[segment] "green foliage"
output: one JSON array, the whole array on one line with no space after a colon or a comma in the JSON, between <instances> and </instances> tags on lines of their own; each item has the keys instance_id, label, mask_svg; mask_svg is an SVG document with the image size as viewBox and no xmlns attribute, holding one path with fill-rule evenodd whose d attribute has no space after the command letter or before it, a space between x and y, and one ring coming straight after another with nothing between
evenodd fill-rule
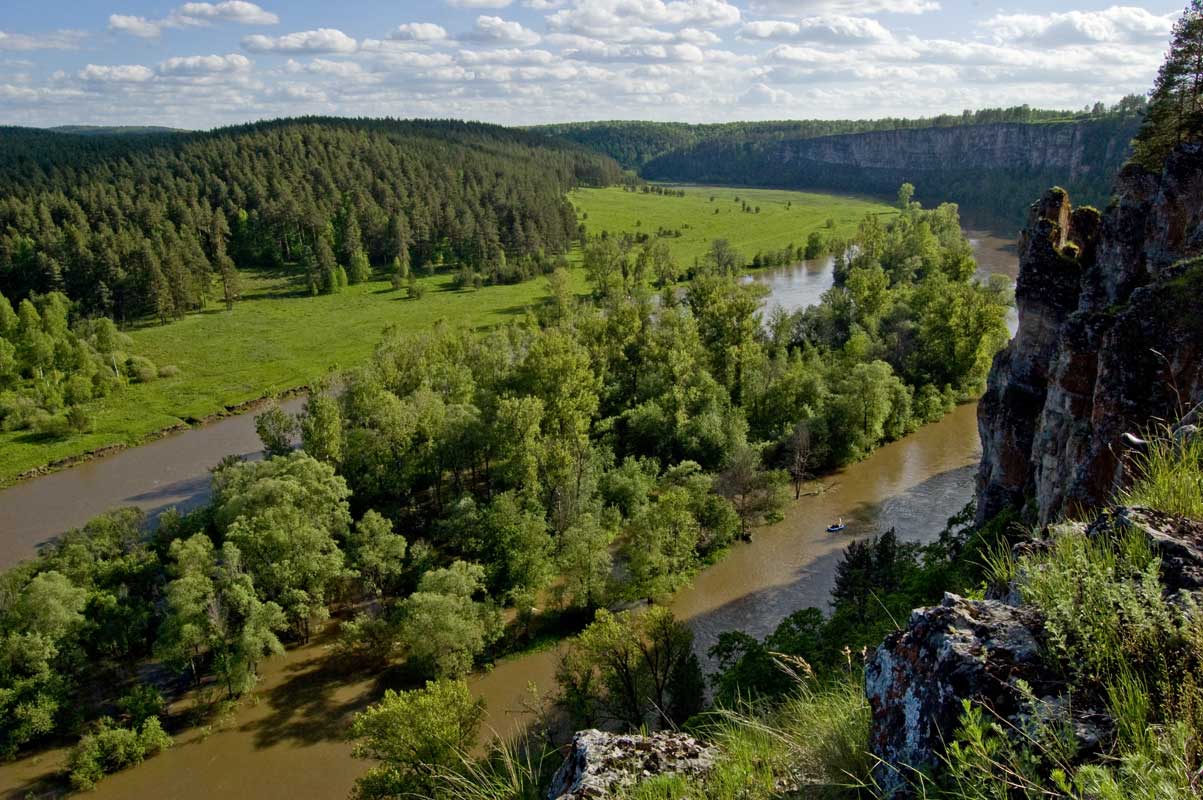
<instances>
[{"instance_id":1,"label":"green foliage","mask_svg":"<svg viewBox=\"0 0 1203 800\"><path fill-rule=\"evenodd\" d=\"M66 767L72 787L78 791L90 791L104 776L140 763L147 757L171 746L173 740L162 730L158 718L151 716L134 729L117 726L111 719L103 718L98 721L95 730L84 735L69 754Z\"/></svg>"},{"instance_id":2,"label":"green foliage","mask_svg":"<svg viewBox=\"0 0 1203 800\"><path fill-rule=\"evenodd\" d=\"M351 727L351 736L356 740L354 756L378 762L362 777L357 780L351 797L366 800L414 796L431 797L444 770L457 771L475 742L484 714L484 701L474 698L465 681L442 680L426 682L425 688L399 692L388 690L379 703L356 715Z\"/></svg>"},{"instance_id":3,"label":"green foliage","mask_svg":"<svg viewBox=\"0 0 1203 800\"><path fill-rule=\"evenodd\" d=\"M401 604L398 638L412 665L423 672L431 675L457 677L469 671L478 655L501 634L500 619L491 603L473 599L484 589L484 567L456 560L450 567L429 571L421 578L416 591Z\"/></svg>"},{"instance_id":4,"label":"green foliage","mask_svg":"<svg viewBox=\"0 0 1203 800\"><path fill-rule=\"evenodd\" d=\"M1203 2L1191 0L1174 27L1170 47L1158 73L1141 126L1133 141L1133 161L1154 172L1159 172L1171 151L1181 142L1197 140L1203 133L1203 77Z\"/></svg>"},{"instance_id":5,"label":"green foliage","mask_svg":"<svg viewBox=\"0 0 1203 800\"><path fill-rule=\"evenodd\" d=\"M669 610L653 606L642 613L598 611L594 621L572 641L562 655L557 671L560 694L558 702L578 726L593 726L601 722L617 722L629 729L638 729L645 725L660 727L681 724L701 709L703 681L700 665L692 651L693 635L688 626L676 620Z\"/></svg>"},{"instance_id":6,"label":"green foliage","mask_svg":"<svg viewBox=\"0 0 1203 800\"><path fill-rule=\"evenodd\" d=\"M17 300L64 285L86 314L107 314L123 321L150 313L165 321L205 306L216 277L228 308L239 295L237 267L290 264L311 293L332 293L368 278L369 263L437 259L482 270L495 267L502 252L524 257L566 251L577 227L563 194L575 185L603 185L619 181L619 167L608 159L528 133L475 123L306 118L276 121L170 137L81 137L14 128L2 132L0 167L0 290ZM138 192L111 192L114 185L139 186ZM381 174L392 175L385 189L375 189ZM459 179L445 179L450 169Z\"/></svg>"},{"instance_id":7,"label":"green foliage","mask_svg":"<svg viewBox=\"0 0 1203 800\"><path fill-rule=\"evenodd\" d=\"M1167 513L1195 519L1203 519L1203 436L1177 435L1166 428L1149 435L1147 449L1133 456L1133 473L1135 477L1131 486L1120 493L1120 502L1126 505L1149 507Z\"/></svg>"}]
</instances>

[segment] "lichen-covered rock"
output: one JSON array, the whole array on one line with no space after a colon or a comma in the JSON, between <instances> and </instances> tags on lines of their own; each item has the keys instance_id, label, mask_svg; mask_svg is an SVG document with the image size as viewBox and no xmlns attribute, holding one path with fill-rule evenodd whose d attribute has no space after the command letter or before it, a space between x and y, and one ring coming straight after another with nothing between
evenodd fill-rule
<instances>
[{"instance_id":1,"label":"lichen-covered rock","mask_svg":"<svg viewBox=\"0 0 1203 800\"><path fill-rule=\"evenodd\" d=\"M569 755L554 777L547 796L551 800L579 800L585 798L610 798L649 778L660 775L704 776L713 766L716 751L684 733L660 732L650 736L612 734L596 730L576 732Z\"/></svg>"},{"instance_id":2,"label":"lichen-covered rock","mask_svg":"<svg viewBox=\"0 0 1203 800\"><path fill-rule=\"evenodd\" d=\"M1137 530L1146 537L1155 553L1161 557L1160 577L1166 593L1182 591L1194 593L1203 591L1203 522L1178 517L1147 508L1120 507L1103 514L1086 528L1087 535L1094 537L1114 537L1131 530Z\"/></svg>"},{"instance_id":3,"label":"lichen-covered rock","mask_svg":"<svg viewBox=\"0 0 1203 800\"><path fill-rule=\"evenodd\" d=\"M936 767L944 743L956 732L964 698L981 703L1005 719L1018 715L1023 708L1016 682L1022 680L1033 686L1040 686L1041 666L1039 640L1041 621L1037 612L991 600L970 600L947 593L940 605L913 611L907 629L889 635L870 658L865 671L865 689L872 713L870 748L880 762L873 776L886 795L902 793L915 771Z\"/></svg>"},{"instance_id":4,"label":"lichen-covered rock","mask_svg":"<svg viewBox=\"0 0 1203 800\"><path fill-rule=\"evenodd\" d=\"M1050 191L1034 207L1020 243L1020 272L1016 291L1020 325L1009 347L996 357L978 413L983 452L978 478L978 521L982 523L1006 507L1022 507L1031 500L1040 523L1057 518L1064 509L1097 507L1108 500L1124 476L1122 434L1145 427L1151 419L1172 419L1203 396L1203 227L1203 146L1185 143L1170 156L1160 176L1135 167L1124 168L1116 181L1117 200L1101 217L1091 209L1070 210L1069 200L1061 190Z\"/></svg>"}]
</instances>

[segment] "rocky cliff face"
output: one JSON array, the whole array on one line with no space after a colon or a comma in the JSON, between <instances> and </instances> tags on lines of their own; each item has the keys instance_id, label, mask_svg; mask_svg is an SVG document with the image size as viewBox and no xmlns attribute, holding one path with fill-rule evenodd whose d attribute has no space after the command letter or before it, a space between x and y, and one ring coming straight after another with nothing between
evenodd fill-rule
<instances>
[{"instance_id":1,"label":"rocky cliff face","mask_svg":"<svg viewBox=\"0 0 1203 800\"><path fill-rule=\"evenodd\" d=\"M1020 221L1025 199L1055 182L1068 187L1081 197L1097 202L1105 197L1112 178L1127 157L1128 145L1135 131L1136 120L1114 120L1045 124L992 124L906 129L804 138L717 138L664 154L643 165L642 174L651 179L827 190L893 195L901 183L911 181L917 188L917 198L929 206L948 201L960 203L965 210L1009 224Z\"/></svg>"},{"instance_id":2,"label":"rocky cliff face","mask_svg":"<svg viewBox=\"0 0 1203 800\"><path fill-rule=\"evenodd\" d=\"M776 157L784 163L802 161L872 170L892 170L904 168L918 175L924 172L957 169L999 169L1056 170L1075 180L1121 162L1127 151L1127 140L1119 136L1111 136L1102 141L1099 161L1088 159L1087 135L1090 129L1083 125L992 124L986 125L881 131L780 142Z\"/></svg>"},{"instance_id":3,"label":"rocky cliff face","mask_svg":"<svg viewBox=\"0 0 1203 800\"><path fill-rule=\"evenodd\" d=\"M1159 176L1133 166L1121 172L1115 184L1116 199L1102 215L1092 209L1073 209L1066 193L1052 189L1033 207L1019 244L1020 272L1016 288L1020 327L1009 346L996 358L978 414L983 450L977 493L979 523L1008 507L1023 507L1042 524L1070 509L1095 507L1105 502L1123 478L1122 433L1147 427L1150 419L1174 420L1203 398L1203 251L1203 145L1180 146Z\"/></svg>"}]
</instances>

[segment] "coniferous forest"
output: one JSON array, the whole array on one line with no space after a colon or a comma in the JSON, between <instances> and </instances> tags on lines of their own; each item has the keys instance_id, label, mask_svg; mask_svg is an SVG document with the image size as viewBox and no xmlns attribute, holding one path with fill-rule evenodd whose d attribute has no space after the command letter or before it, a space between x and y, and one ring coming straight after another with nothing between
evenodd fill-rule
<instances>
[{"instance_id":1,"label":"coniferous forest","mask_svg":"<svg viewBox=\"0 0 1203 800\"><path fill-rule=\"evenodd\" d=\"M572 186L613 184L621 177L616 163L571 145L557 145L540 136L491 126L447 121L366 121L307 118L220 129L209 133L86 137L23 129L0 129L0 291L14 304L34 294L61 291L86 315L110 316L119 322L150 314L166 322L215 299L234 302L238 295L238 267L292 265L305 273L310 292L334 291L343 279L364 280L369 263L409 270L435 264L462 264L502 282L520 279L523 260L563 253L576 234L576 219L563 194Z\"/></svg>"}]
</instances>

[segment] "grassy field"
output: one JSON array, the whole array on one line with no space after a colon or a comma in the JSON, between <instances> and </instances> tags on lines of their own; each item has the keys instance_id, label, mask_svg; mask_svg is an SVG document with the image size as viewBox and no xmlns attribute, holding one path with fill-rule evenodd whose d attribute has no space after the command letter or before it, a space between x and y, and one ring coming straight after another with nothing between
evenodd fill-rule
<instances>
[{"instance_id":1,"label":"grassy field","mask_svg":"<svg viewBox=\"0 0 1203 800\"><path fill-rule=\"evenodd\" d=\"M569 196L591 235L607 231L612 234L645 232L653 236L658 229L680 230L682 236L666 238L678 259L687 265L703 255L715 239L726 238L749 259L759 250L780 249L789 244L804 245L810 233L816 231L826 232L826 221L833 220L836 234L848 235L868 213L893 214L894 209L879 202L855 198L787 191L691 186L681 186L687 195L681 197L625 192L620 188L578 190ZM739 200L760 209L760 213L745 213Z\"/></svg>"},{"instance_id":2,"label":"grassy field","mask_svg":"<svg viewBox=\"0 0 1203 800\"><path fill-rule=\"evenodd\" d=\"M93 405L94 431L61 439L47 438L26 431L0 434L0 486L28 471L109 447L137 444L170 427L204 418L255 399L294 389L336 369L351 367L369 356L384 326L395 324L406 330L422 330L442 319L483 329L516 319L546 296L546 283L541 278L517 285L487 287L477 291L455 291L449 273L421 278L426 294L413 301L381 280L350 287L340 294L311 297L300 293L295 274L247 272L244 298L231 312L216 306L165 326L147 325L130 331L135 351L161 365L176 365L180 375L128 388ZM625 192L620 189L574 191L571 198L592 233L653 232L659 227L681 230L683 236L665 238L683 264L702 254L714 238L726 238L749 258L758 250L804 243L808 234L834 219L837 233L848 234L867 212L889 212L888 206L861 200L793 192L686 187L686 198ZM761 209L760 214L741 213L736 196ZM583 275L575 269L572 277L579 292L586 290Z\"/></svg>"}]
</instances>

